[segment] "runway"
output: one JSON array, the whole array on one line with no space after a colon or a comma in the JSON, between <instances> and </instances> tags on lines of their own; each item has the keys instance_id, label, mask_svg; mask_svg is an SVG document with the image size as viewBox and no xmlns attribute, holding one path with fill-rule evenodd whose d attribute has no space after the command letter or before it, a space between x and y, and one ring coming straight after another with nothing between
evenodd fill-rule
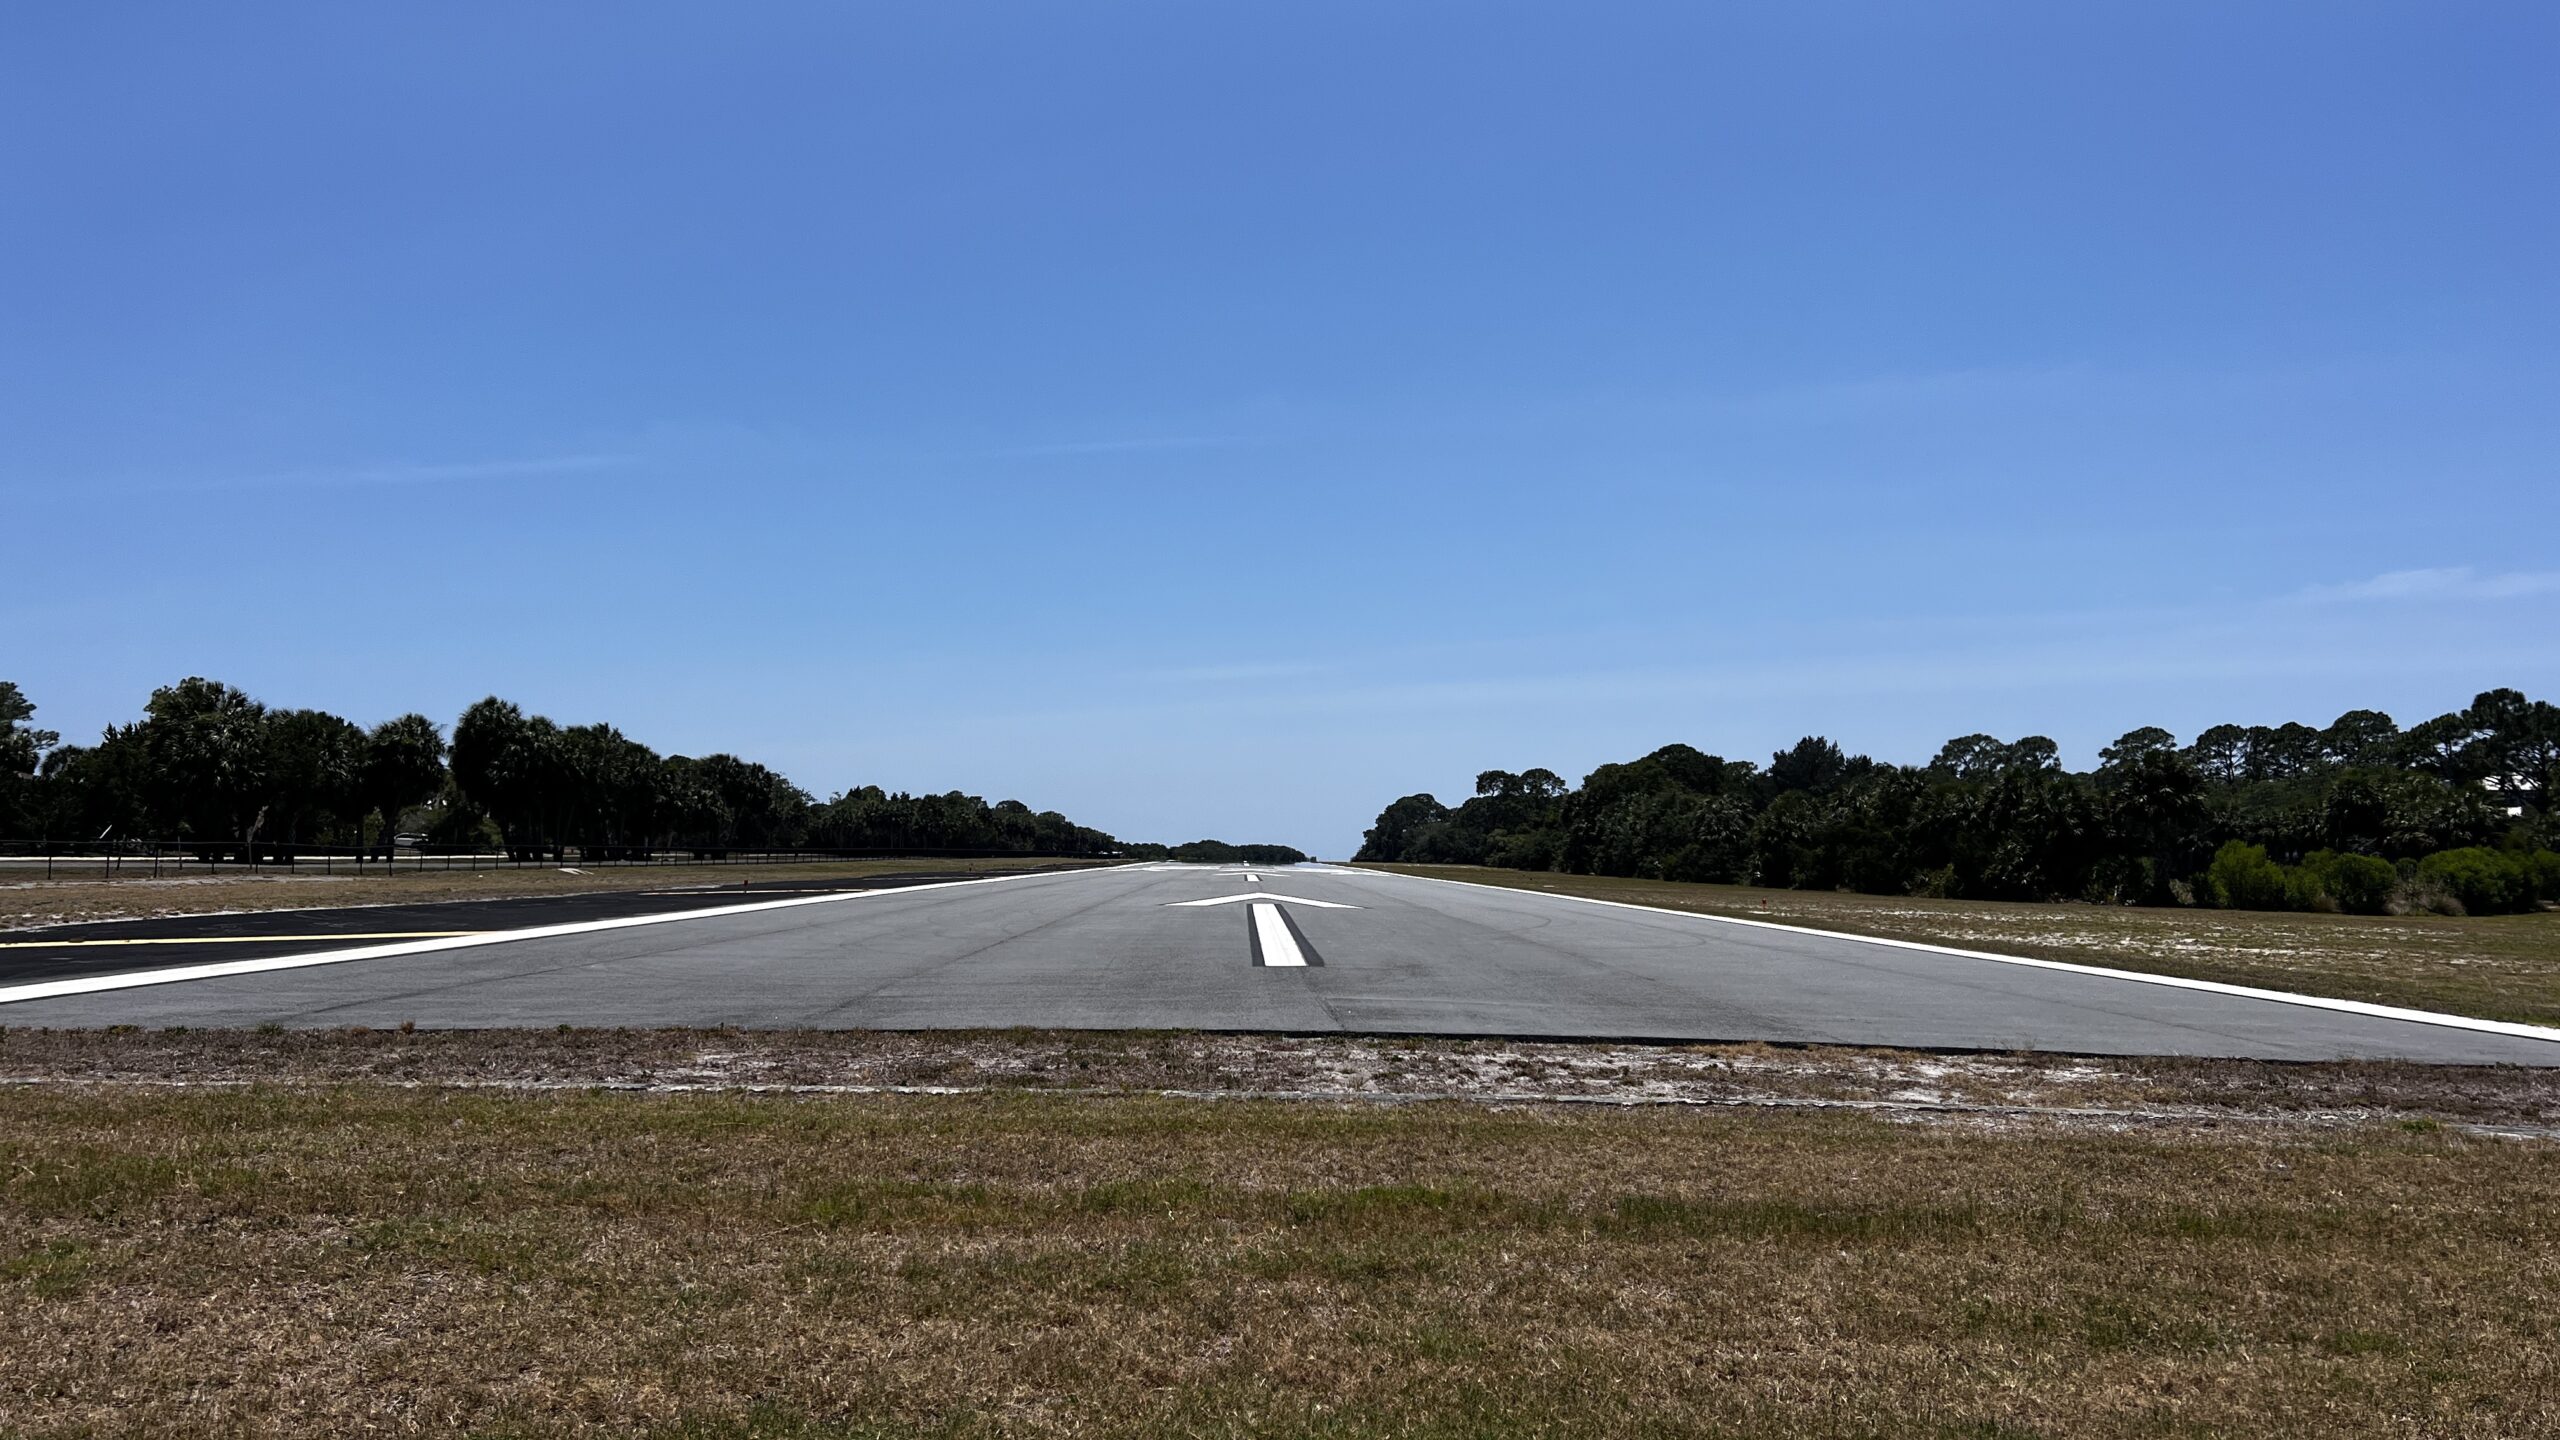
<instances>
[{"instance_id":1,"label":"runway","mask_svg":"<svg viewBox=\"0 0 2560 1440\"><path fill-rule=\"evenodd\" d=\"M2560 1039L2527 1027L2417 1020L1858 939L1350 869L1134 866L753 898L711 894L552 911L521 901L495 918L471 905L230 917L219 945L171 920L131 945L49 943L39 931L0 937L0 1026L704 1026L922 1029L1033 1026L1775 1042L2090 1053L2560 1065ZM89 926L92 941L124 932Z\"/></svg>"}]
</instances>

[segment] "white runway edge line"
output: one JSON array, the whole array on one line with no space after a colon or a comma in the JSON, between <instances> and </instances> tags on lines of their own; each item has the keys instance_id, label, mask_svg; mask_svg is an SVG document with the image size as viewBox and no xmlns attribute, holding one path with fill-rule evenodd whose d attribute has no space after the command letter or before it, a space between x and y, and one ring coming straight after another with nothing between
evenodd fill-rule
<instances>
[{"instance_id":1,"label":"white runway edge line","mask_svg":"<svg viewBox=\"0 0 2560 1440\"><path fill-rule=\"evenodd\" d=\"M2331 1011L2560 1044L2560 1028L2494 1020L2239 985L2002 954L1721 915L1564 894L1558 892L1363 869L1357 872L1391 879L1420 880L1733 925L1857 942L1864 944L2274 1002Z\"/></svg>"},{"instance_id":2,"label":"white runway edge line","mask_svg":"<svg viewBox=\"0 0 2560 1440\"><path fill-rule=\"evenodd\" d=\"M1111 873L1135 867L1108 866L1085 870L1049 871L863 890L841 891L702 909L471 934L442 939L64 979L0 987L0 1004L461 949L807 906L1043 878Z\"/></svg>"}]
</instances>

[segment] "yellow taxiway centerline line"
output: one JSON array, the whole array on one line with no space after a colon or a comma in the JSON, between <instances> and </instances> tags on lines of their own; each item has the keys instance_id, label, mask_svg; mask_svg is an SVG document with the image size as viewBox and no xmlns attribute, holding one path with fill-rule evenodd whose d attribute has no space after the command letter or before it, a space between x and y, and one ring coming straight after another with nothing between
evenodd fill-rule
<instances>
[{"instance_id":1,"label":"yellow taxiway centerline line","mask_svg":"<svg viewBox=\"0 0 2560 1440\"><path fill-rule=\"evenodd\" d=\"M482 933L474 931L342 933L336 934L74 939L0 942L0 949L58 948L153 945L187 945L233 943L277 943L319 941L443 938Z\"/></svg>"}]
</instances>

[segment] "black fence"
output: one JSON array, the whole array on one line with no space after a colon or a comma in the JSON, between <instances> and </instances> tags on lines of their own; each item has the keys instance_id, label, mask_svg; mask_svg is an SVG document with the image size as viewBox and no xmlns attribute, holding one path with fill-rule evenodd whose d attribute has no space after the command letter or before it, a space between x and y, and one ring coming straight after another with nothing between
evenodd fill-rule
<instances>
[{"instance_id":1,"label":"black fence","mask_svg":"<svg viewBox=\"0 0 2560 1440\"><path fill-rule=\"evenodd\" d=\"M263 841L122 840L76 841L0 841L0 875L41 873L47 878L92 875L107 878L232 872L403 873L426 871L641 868L704 865L766 865L876 859L1116 859L1115 852L904 847L880 849L775 848L727 846L564 846L538 852L402 845L386 856L380 847L339 846Z\"/></svg>"}]
</instances>

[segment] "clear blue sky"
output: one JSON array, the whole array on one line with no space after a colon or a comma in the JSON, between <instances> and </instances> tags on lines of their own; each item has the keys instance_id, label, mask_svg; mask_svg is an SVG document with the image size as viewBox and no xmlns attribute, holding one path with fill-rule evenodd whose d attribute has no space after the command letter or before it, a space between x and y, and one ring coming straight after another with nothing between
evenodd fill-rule
<instances>
[{"instance_id":1,"label":"clear blue sky","mask_svg":"<svg viewBox=\"0 0 2560 1440\"><path fill-rule=\"evenodd\" d=\"M1811 730L1903 762L1964 731L2051 734L2076 765L2132 726L2312 720L2371 704L2413 722L2497 684L2560 694L2560 6L2447 3L1291 4L21 7L0 52L0 668L78 739L190 672L370 722L413 707L445 719L492 690L569 723L608 718L659 749L763 758L821 794L857 783L1014 796L1135 838L1275 840L1342 854L1386 799L1541 763L1571 776L1672 740L1755 759Z\"/></svg>"}]
</instances>

